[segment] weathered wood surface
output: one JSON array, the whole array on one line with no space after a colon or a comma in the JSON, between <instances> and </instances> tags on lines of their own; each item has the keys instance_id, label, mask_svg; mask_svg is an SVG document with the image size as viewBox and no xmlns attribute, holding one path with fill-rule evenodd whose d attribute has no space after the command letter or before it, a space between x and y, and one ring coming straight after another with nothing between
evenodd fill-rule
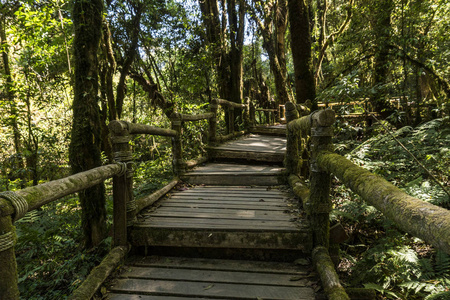
<instances>
[{"instance_id":1,"label":"weathered wood surface","mask_svg":"<svg viewBox=\"0 0 450 300\"><path fill-rule=\"evenodd\" d=\"M109 299L164 299L168 300L197 299L284 299L309 300L314 299L314 292L311 286L313 282L306 266L297 266L293 264L245 261L202 259L189 259L166 257L148 257L144 258L136 258L124 269L128 270L110 287Z\"/></svg>"},{"instance_id":2,"label":"weathered wood surface","mask_svg":"<svg viewBox=\"0 0 450 300\"><path fill-rule=\"evenodd\" d=\"M208 153L212 159L221 159L225 158L232 159L241 159L255 161L277 162L281 163L283 161L286 148L286 137L255 135L251 134L232 141L230 141L215 147L208 147Z\"/></svg>"},{"instance_id":3,"label":"weathered wood surface","mask_svg":"<svg viewBox=\"0 0 450 300\"><path fill-rule=\"evenodd\" d=\"M176 192L169 198L160 201L158 207L143 212L131 235L132 243L137 246L168 246L264 249L293 249L305 251L310 251L311 243L308 226L299 220L297 206L288 194L276 188L250 187L246 186L224 187L215 186L211 187L206 186Z\"/></svg>"},{"instance_id":4,"label":"weathered wood surface","mask_svg":"<svg viewBox=\"0 0 450 300\"><path fill-rule=\"evenodd\" d=\"M187 173L181 175L181 179L192 184L200 184L213 185L217 184L226 185L257 185L264 186L279 185L282 181L282 177L284 170L284 168L278 166L262 165L255 165L216 163L211 163L206 165L198 167Z\"/></svg>"},{"instance_id":5,"label":"weathered wood surface","mask_svg":"<svg viewBox=\"0 0 450 300\"><path fill-rule=\"evenodd\" d=\"M283 136L283 137L286 136L286 124L279 124L277 125L257 125L250 128L250 133L255 134Z\"/></svg>"}]
</instances>

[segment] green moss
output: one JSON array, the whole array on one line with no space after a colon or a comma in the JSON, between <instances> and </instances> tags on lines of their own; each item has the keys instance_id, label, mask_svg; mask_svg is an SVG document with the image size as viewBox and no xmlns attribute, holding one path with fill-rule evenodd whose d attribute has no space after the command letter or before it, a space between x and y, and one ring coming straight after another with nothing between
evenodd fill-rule
<instances>
[{"instance_id":1,"label":"green moss","mask_svg":"<svg viewBox=\"0 0 450 300\"><path fill-rule=\"evenodd\" d=\"M403 230L428 242L439 248L450 255L450 212L445 209L420 200L410 196L382 178L358 166L341 156L333 153L322 152L317 158L318 165L325 170L334 174L348 187L358 194L371 205L375 207L379 210L387 217L393 221Z\"/></svg>"}]
</instances>

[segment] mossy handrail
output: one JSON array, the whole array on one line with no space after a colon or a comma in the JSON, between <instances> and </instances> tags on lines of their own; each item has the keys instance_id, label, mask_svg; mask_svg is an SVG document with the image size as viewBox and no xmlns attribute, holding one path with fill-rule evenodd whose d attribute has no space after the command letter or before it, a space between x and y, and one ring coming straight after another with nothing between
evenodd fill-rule
<instances>
[{"instance_id":1,"label":"mossy handrail","mask_svg":"<svg viewBox=\"0 0 450 300\"><path fill-rule=\"evenodd\" d=\"M19 299L17 268L14 247L16 239L15 230L13 223L28 212L41 206L58 200L65 196L81 191L98 184L109 178L113 178L113 205L114 209L113 224L113 251L105 260L105 265L95 270L103 276L107 273L112 271L111 264L116 264L125 254L128 248L127 229L135 223L137 213L144 208L152 204L171 189L178 183L177 177L165 187L149 196L135 200L133 196L133 158L130 143L133 134L145 134L172 137L173 166L176 174L182 172L187 168L206 161L206 157L201 157L195 160L185 161L182 155L181 135L183 122L209 121L209 142L221 141L244 134L240 131L234 132L234 125L230 126L231 132L225 136L216 136L217 118L217 109L220 104L228 109L230 124L234 124L234 109L243 109L243 118L244 124L247 129L250 123L252 106L249 100L244 104L235 103L221 99L214 99L210 105L211 112L194 115L175 113L171 116L172 128L168 129L118 120L114 120L109 123L115 163L102 166L63 178L13 192L4 193L0 194L0 265L3 271L0 282L0 299ZM88 289L91 283L82 286ZM85 295L85 290L79 295ZM79 299L78 295L74 299Z\"/></svg>"},{"instance_id":2,"label":"mossy handrail","mask_svg":"<svg viewBox=\"0 0 450 300\"><path fill-rule=\"evenodd\" d=\"M0 241L6 236L13 241L6 247L0 250L0 264L2 267L2 271L0 283L0 299L19 299L17 268L14 247L16 237L13 222L19 219L17 215L19 213L13 199L20 199L25 205L25 212L31 211L41 206L57 200L63 197L83 190L98 184L111 177L117 178L124 172L126 167L124 164L117 163L103 166L69 176L65 178L22 189L12 193L4 194L0 194ZM115 234L121 230L114 230ZM115 222L114 226L118 226Z\"/></svg>"},{"instance_id":3,"label":"mossy handrail","mask_svg":"<svg viewBox=\"0 0 450 300\"><path fill-rule=\"evenodd\" d=\"M315 264L323 281L336 278L333 268L324 267L324 261L329 261L328 247L330 238L329 233L329 214L331 210L330 191L330 177L332 173L345 185L354 192L361 196L363 200L376 208L388 218L396 223L399 228L412 235L422 239L450 255L450 211L440 207L413 197L407 194L386 180L356 165L344 157L333 152L331 141L333 134L332 126L335 120L334 112L329 109L317 111L300 118L296 105L288 102L286 106L287 132L287 146L285 163L289 176L289 181L295 193L303 200L304 208L309 217L313 234ZM300 157L301 151L305 148L308 138L310 155L309 162L309 188L301 179L302 166L305 162ZM347 295L336 285L337 289L331 287L336 284L332 284L328 290L336 295L328 295L329 298L338 299L348 299Z\"/></svg>"}]
</instances>

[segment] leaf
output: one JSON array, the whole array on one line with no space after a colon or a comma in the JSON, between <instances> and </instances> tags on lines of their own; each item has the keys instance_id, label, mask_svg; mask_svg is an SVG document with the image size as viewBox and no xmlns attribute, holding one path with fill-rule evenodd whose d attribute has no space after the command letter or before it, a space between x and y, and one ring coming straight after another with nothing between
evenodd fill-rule
<instances>
[{"instance_id":1,"label":"leaf","mask_svg":"<svg viewBox=\"0 0 450 300\"><path fill-rule=\"evenodd\" d=\"M213 286L214 288L214 284L212 284L204 288L202 289L204 290L208 290L212 288Z\"/></svg>"}]
</instances>

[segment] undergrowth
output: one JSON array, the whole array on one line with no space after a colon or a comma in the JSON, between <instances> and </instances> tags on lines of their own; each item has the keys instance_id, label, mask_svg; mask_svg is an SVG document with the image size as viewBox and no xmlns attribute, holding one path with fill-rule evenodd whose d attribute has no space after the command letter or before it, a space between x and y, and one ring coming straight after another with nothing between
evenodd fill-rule
<instances>
[{"instance_id":1,"label":"undergrowth","mask_svg":"<svg viewBox=\"0 0 450 300\"><path fill-rule=\"evenodd\" d=\"M363 201L356 195L343 186L338 180L334 178L334 202L335 208L332 214L332 221L344 224L350 234L350 239L341 246L342 258L340 270L346 283L352 286L362 286L376 290L381 299L424 299L436 295L436 299L450 299L449 294L442 296L441 292L450 292L450 256L432 247L419 239L398 230L395 225L374 208ZM433 180L384 129L392 130L394 136L407 147L441 184L449 190L450 162L450 118L442 119L436 119L414 128L404 127L397 130L385 121L385 127L374 125L365 141L358 140L360 127L347 125L340 127L338 136L346 138L344 143L341 138L337 145L338 151L357 164L383 177L411 195L448 209L450 205L450 198Z\"/></svg>"},{"instance_id":2,"label":"undergrowth","mask_svg":"<svg viewBox=\"0 0 450 300\"><path fill-rule=\"evenodd\" d=\"M15 247L18 267L20 298L36 300L58 300L67 298L84 280L89 274L92 268L99 264L110 249L111 237L106 238L98 248L87 251L81 248L82 233L80 225L81 221L81 209L79 205L78 196L74 195L52 203L30 212L24 217L15 223L18 241ZM153 160L135 163L134 189L135 197L142 197L155 191L169 182L173 176L170 161L168 155L160 155ZM109 180L106 185L107 189L108 228L112 226L112 203L111 184Z\"/></svg>"}]
</instances>

